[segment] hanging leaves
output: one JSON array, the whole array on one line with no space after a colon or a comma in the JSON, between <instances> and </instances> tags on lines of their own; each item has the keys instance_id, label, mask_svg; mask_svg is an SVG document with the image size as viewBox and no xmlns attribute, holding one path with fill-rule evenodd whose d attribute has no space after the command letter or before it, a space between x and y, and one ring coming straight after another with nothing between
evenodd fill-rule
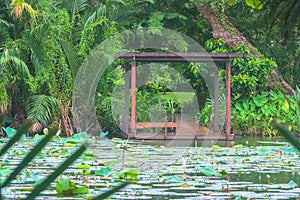
<instances>
[{"instance_id":1,"label":"hanging leaves","mask_svg":"<svg viewBox=\"0 0 300 200\"><path fill-rule=\"evenodd\" d=\"M254 8L255 9L261 10L263 8L263 4L258 0L245 0L246 4L250 7ZM236 0L227 0L228 4L231 6L235 4L236 2Z\"/></svg>"},{"instance_id":2,"label":"hanging leaves","mask_svg":"<svg viewBox=\"0 0 300 200\"><path fill-rule=\"evenodd\" d=\"M13 14L14 19L17 19L22 16L22 15L24 11L28 13L29 14L31 18L35 18L37 14L37 12L33 9L31 5L22 0L12 0L12 3L10 5L12 9L11 14L12 16Z\"/></svg>"},{"instance_id":3,"label":"hanging leaves","mask_svg":"<svg viewBox=\"0 0 300 200\"><path fill-rule=\"evenodd\" d=\"M58 107L58 103L56 99L53 97L45 95L34 95L29 98L26 105L26 111L29 119L34 123L39 122L45 125L46 124L47 124L51 121L53 114L57 111Z\"/></svg>"}]
</instances>

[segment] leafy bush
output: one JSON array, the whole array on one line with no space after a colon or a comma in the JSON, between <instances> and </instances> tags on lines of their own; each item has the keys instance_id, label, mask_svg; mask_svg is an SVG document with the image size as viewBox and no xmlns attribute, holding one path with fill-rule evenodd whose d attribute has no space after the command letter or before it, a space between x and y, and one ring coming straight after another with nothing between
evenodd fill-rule
<instances>
[{"instance_id":1,"label":"leafy bush","mask_svg":"<svg viewBox=\"0 0 300 200\"><path fill-rule=\"evenodd\" d=\"M254 57L246 45L243 45L229 49L226 47L226 43L221 39L211 39L205 42L205 46L206 50L210 52L229 53L231 52L244 54L244 58L236 58L232 59L231 66L232 66L231 70L232 74L231 78L232 88L232 95L235 99L252 97L254 93L255 94L260 93L267 86L268 82L268 76L273 68L277 68L277 64L273 61L267 58L264 58L259 60ZM225 70L220 70L220 74L225 81L226 75Z\"/></svg>"},{"instance_id":2,"label":"leafy bush","mask_svg":"<svg viewBox=\"0 0 300 200\"><path fill-rule=\"evenodd\" d=\"M174 121L173 116L175 113L179 113L181 109L181 106L179 101L176 95L165 95L161 93L159 87L156 88L158 89L150 92L138 90L137 93L137 120L142 122L143 121L165 121L165 120L167 116L167 121Z\"/></svg>"},{"instance_id":3,"label":"leafy bush","mask_svg":"<svg viewBox=\"0 0 300 200\"><path fill-rule=\"evenodd\" d=\"M117 98L116 99L114 95L119 95L114 92L115 87L116 87L121 84L121 87L125 87L123 81L124 70L120 68L115 68L115 66L111 66L113 67L110 67L105 71L98 84L97 92L97 96L95 99L96 112L98 120L103 131L107 131L111 133L119 133L120 131L119 127L112 109L113 103L120 103L120 107L117 109L122 110L124 102L113 102L113 100L123 100L124 97Z\"/></svg>"},{"instance_id":4,"label":"leafy bush","mask_svg":"<svg viewBox=\"0 0 300 200\"><path fill-rule=\"evenodd\" d=\"M198 121L202 126L206 126L210 128L213 127L213 122L214 124L213 118L214 118L213 114L214 104L215 101L212 99L208 99L206 102L204 107L200 113L199 111L198 117ZM220 96L219 101L219 115L221 119L225 117L226 113L226 109L225 103L226 101L225 96ZM224 119L223 121L219 119L219 127L222 127L224 124Z\"/></svg>"},{"instance_id":5,"label":"leafy bush","mask_svg":"<svg viewBox=\"0 0 300 200\"><path fill-rule=\"evenodd\" d=\"M274 120L287 126L289 130L296 132L300 132L299 125L299 109L298 104L295 97L286 96L280 92L268 91L270 92L264 92L251 97L245 100L240 100L234 103L231 110L232 111L231 120L233 123L234 131L243 134L271 135L274 135L276 132L270 123ZM213 110L214 100L208 100L205 105L204 109L199 113L198 119L200 124L208 127L212 127L213 121ZM220 116L225 116L225 109L221 109L219 113ZM219 102L225 102L225 99L221 97ZM220 107L225 108L225 105Z\"/></svg>"},{"instance_id":6,"label":"leafy bush","mask_svg":"<svg viewBox=\"0 0 300 200\"><path fill-rule=\"evenodd\" d=\"M236 130L242 132L258 134L267 135L275 134L275 130L271 125L271 121L275 120L286 125L289 129L296 132L300 131L296 126L298 117L297 112L297 103L294 97L286 96L280 92L269 91L271 92L264 92L260 94L254 96L246 100L240 101L235 103L232 112L232 117L234 122L234 126Z\"/></svg>"}]
</instances>

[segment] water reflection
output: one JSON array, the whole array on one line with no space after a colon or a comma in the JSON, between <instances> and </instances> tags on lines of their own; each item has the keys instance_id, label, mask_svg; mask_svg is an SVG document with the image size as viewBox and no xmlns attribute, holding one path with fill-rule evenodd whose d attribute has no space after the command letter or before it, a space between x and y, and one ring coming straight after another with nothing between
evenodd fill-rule
<instances>
[{"instance_id":1,"label":"water reflection","mask_svg":"<svg viewBox=\"0 0 300 200\"><path fill-rule=\"evenodd\" d=\"M197 141L192 141L188 143L184 140L174 140L171 142L167 140L143 140L141 143L144 145L163 146L176 147L176 146L180 147L187 146L187 145L191 147L210 147L214 145L217 145L223 147L231 147L231 146L240 144L246 146L268 146L273 145L271 146L278 145L282 145L282 142L287 142L285 138L278 136L276 137L235 137L233 141L217 141L213 140Z\"/></svg>"}]
</instances>

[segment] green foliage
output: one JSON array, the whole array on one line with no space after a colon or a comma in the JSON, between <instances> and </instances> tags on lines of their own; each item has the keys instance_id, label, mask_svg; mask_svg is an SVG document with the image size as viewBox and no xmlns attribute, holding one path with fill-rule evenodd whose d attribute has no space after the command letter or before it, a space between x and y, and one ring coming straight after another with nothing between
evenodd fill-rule
<instances>
[{"instance_id":1,"label":"green foliage","mask_svg":"<svg viewBox=\"0 0 300 200\"><path fill-rule=\"evenodd\" d=\"M235 127L238 131L251 133L256 134L268 135L275 134L275 130L272 128L271 123L274 120L286 124L291 130L298 131L296 124L297 124L297 107L295 99L291 97L287 96L280 92L269 91L271 92L263 92L262 94L258 94L246 100L242 100L235 103L232 112L233 119L235 122Z\"/></svg>"},{"instance_id":2,"label":"green foliage","mask_svg":"<svg viewBox=\"0 0 300 200\"><path fill-rule=\"evenodd\" d=\"M226 47L226 43L221 39L211 39L205 42L205 48L210 52L224 52L222 53L230 52L241 53L245 56L242 58L236 58L232 59L232 64L231 62L232 70L232 75L231 79L232 85L232 94L235 99L243 98L247 98L263 90L268 84L268 77L271 72L271 70L277 68L277 63L271 60L272 59L264 58L259 60L253 57L250 52L248 48L244 45L243 45L229 49ZM226 78L225 74L221 72L223 79Z\"/></svg>"},{"instance_id":3,"label":"green foliage","mask_svg":"<svg viewBox=\"0 0 300 200\"><path fill-rule=\"evenodd\" d=\"M120 179L124 179L128 181L129 182L134 182L138 181L138 177L137 179L138 174L137 171L133 170L129 170L131 171L127 171L118 175L118 176Z\"/></svg>"},{"instance_id":4,"label":"green foliage","mask_svg":"<svg viewBox=\"0 0 300 200\"><path fill-rule=\"evenodd\" d=\"M246 37L249 42L268 58L269 58L277 62L278 67L275 71L279 72L283 79L289 83L294 89L299 83L300 69L299 56L299 22L299 12L295 11L295 10L300 8L298 5L300 1L294 0L289 1L275 0L268 0L264 2L264 8L261 10L250 9L246 7L242 1L238 1L232 7L228 7L225 11L225 15L229 17L230 22ZM293 20L291 16L297 17L298 20Z\"/></svg>"},{"instance_id":5,"label":"green foliage","mask_svg":"<svg viewBox=\"0 0 300 200\"><path fill-rule=\"evenodd\" d=\"M294 99L295 99L297 105L296 107L296 111L297 125L297 129L300 130L300 90L297 85L296 91L294 95Z\"/></svg>"},{"instance_id":6,"label":"green foliage","mask_svg":"<svg viewBox=\"0 0 300 200\"><path fill-rule=\"evenodd\" d=\"M103 40L103 32L100 30L104 27L108 25L108 19L105 17L101 17L101 18L87 25L87 27L83 30L80 43L80 53L83 59L84 58L87 56L88 51L94 47L95 47L95 44L99 44L100 40L99 39ZM98 42L97 40L98 38Z\"/></svg>"},{"instance_id":7,"label":"green foliage","mask_svg":"<svg viewBox=\"0 0 300 200\"><path fill-rule=\"evenodd\" d=\"M202 44L208 39L212 37L210 24L199 13L196 6L209 4L216 11L227 16L256 47L278 63L278 69L286 80L295 87L299 82L299 48L298 39L299 35L298 26L296 15L289 15L289 13L296 13L299 8L297 1L274 1L273 6L268 2L260 12L256 10L261 8L261 2L257 0L246 0L238 1L232 0L210 1L187 0L177 1L130 0L126 1L114 0L100 2L83 0L50 1L42 0L38 1L14 1L11 5L5 1L0 2L1 9L0 20L0 63L1 67L0 82L0 110L7 112L11 118L19 120L28 118L44 123L51 123L59 103L64 108L69 107L73 91L73 83L79 67L92 48L111 36L125 30L147 26L152 33L160 34L159 28L168 28L191 36ZM237 49L227 49L224 41L218 40L209 40L204 44L209 52L240 52L246 55L246 58L233 60L232 89L234 100L241 100L263 92L267 83L266 78L269 73L277 65L271 60L267 59L257 60L250 56L249 50L242 46ZM117 70L110 80L100 80L96 103L97 114L105 130L112 130L119 131L115 121L111 106L112 92L114 87L119 84L123 70ZM196 91L200 108L204 106L208 93L207 88L200 74L201 65L190 65L183 67L177 67L179 72L188 80ZM168 109L172 112L180 107L177 100L167 101L157 98L152 101L161 104L161 108ZM160 81L154 84L151 92L160 91L166 92L167 88L163 85L169 85L171 78L159 76ZM188 45L177 37L170 37L166 43L171 43L179 51L188 51ZM272 11L275 4L275 22L271 31L267 31L269 24L262 21L268 13ZM39 96L49 96L48 103L39 101L35 98ZM279 17L282 13L288 18L288 22ZM114 48L120 44L116 41L110 45ZM151 105L149 100L142 108ZM39 104L44 106L44 110L39 110ZM24 100L29 100L26 106ZM249 9L246 5L256 9ZM282 22L287 22L281 27ZM70 117L71 113L66 113Z\"/></svg>"},{"instance_id":8,"label":"green foliage","mask_svg":"<svg viewBox=\"0 0 300 200\"><path fill-rule=\"evenodd\" d=\"M25 157L20 163L9 176L1 186L2 187L6 187L11 181L15 179L15 178L28 164L28 163L32 161L32 160L42 149L50 140L54 135L55 135L56 131L54 128L53 130L51 130L49 134L44 137ZM24 128L20 129L21 130L25 130L23 129L27 127L27 123L26 125L25 123Z\"/></svg>"},{"instance_id":9,"label":"green foliage","mask_svg":"<svg viewBox=\"0 0 300 200\"><path fill-rule=\"evenodd\" d=\"M17 130L10 127L6 127L5 130L4 130L8 138L11 138L16 134Z\"/></svg>"},{"instance_id":10,"label":"green foliage","mask_svg":"<svg viewBox=\"0 0 300 200\"><path fill-rule=\"evenodd\" d=\"M266 3L266 4L270 9L270 18L272 18L272 25L279 22L280 23L278 24L283 26L287 24L295 24L299 29L299 24L298 22L300 18L300 2L297 0L291 0L287 1L283 0L276 0L270 1L272 0L267 0Z\"/></svg>"},{"instance_id":11,"label":"green foliage","mask_svg":"<svg viewBox=\"0 0 300 200\"><path fill-rule=\"evenodd\" d=\"M220 38L216 39L212 39L214 38L207 40L205 43L205 49L209 52L216 52L214 53L220 52L218 53L226 51L226 42Z\"/></svg>"},{"instance_id":12,"label":"green foliage","mask_svg":"<svg viewBox=\"0 0 300 200\"><path fill-rule=\"evenodd\" d=\"M2 147L0 153L0 157L6 153L8 149L9 149L20 139L23 134L28 133L28 131L31 125L31 123L27 121L28 122L26 122L18 129L16 134L14 134L14 136L5 144L6 145ZM1 115L1 119L3 117L2 113Z\"/></svg>"},{"instance_id":13,"label":"green foliage","mask_svg":"<svg viewBox=\"0 0 300 200\"><path fill-rule=\"evenodd\" d=\"M204 167L197 165L195 167L196 172L197 171L198 171L206 176L215 176L220 177L223 175L218 172L209 167Z\"/></svg>"},{"instance_id":14,"label":"green foliage","mask_svg":"<svg viewBox=\"0 0 300 200\"><path fill-rule=\"evenodd\" d=\"M107 177L111 172L112 171L111 168L107 167L103 167L99 170L95 171L95 175L98 176L100 176Z\"/></svg>"},{"instance_id":15,"label":"green foliage","mask_svg":"<svg viewBox=\"0 0 300 200\"><path fill-rule=\"evenodd\" d=\"M256 9L260 9L259 10L263 8L263 7L262 3L258 0L246 0L246 4L251 7Z\"/></svg>"},{"instance_id":16,"label":"green foliage","mask_svg":"<svg viewBox=\"0 0 300 200\"><path fill-rule=\"evenodd\" d=\"M213 122L214 124L213 118L214 112L213 114L214 104L214 100L212 99L207 99L204 107L198 114L198 121L202 126L211 127L209 128L213 127ZM225 107L226 109L225 103L226 101L225 96L220 96L219 101L219 116L223 117L224 115L225 117L226 112ZM221 127L223 126L222 121L220 121L219 127Z\"/></svg>"},{"instance_id":17,"label":"green foliage","mask_svg":"<svg viewBox=\"0 0 300 200\"><path fill-rule=\"evenodd\" d=\"M34 123L39 122L42 124L46 125L50 123L52 118L58 110L58 104L57 100L53 97L44 95L34 95L29 98L26 105L26 110L28 118L29 119Z\"/></svg>"},{"instance_id":18,"label":"green foliage","mask_svg":"<svg viewBox=\"0 0 300 200\"><path fill-rule=\"evenodd\" d=\"M111 133L119 133L119 127L116 120L115 115L117 113L113 113L112 104L112 103L117 104L119 105L117 110L121 110L124 109L124 101L123 103L124 96L116 97L116 99L114 95L120 95L123 93L114 92L114 89L121 85L122 88L124 83L123 79L124 71L124 70L119 68L115 69L114 66L110 67L105 71L98 84L97 91L97 96L95 101L96 103L96 111L98 120L102 129L102 131L107 131ZM120 102L116 100L121 100L121 102ZM116 116L119 117L121 116Z\"/></svg>"},{"instance_id":19,"label":"green foliage","mask_svg":"<svg viewBox=\"0 0 300 200\"><path fill-rule=\"evenodd\" d=\"M148 26L150 27L150 33L157 34L157 33L159 34L161 29L164 27L164 22L162 22L166 19L167 20L177 19L185 20L187 19L185 16L178 13L168 13L159 11L157 12L152 12L150 16L150 18L148 22Z\"/></svg>"},{"instance_id":20,"label":"green foliage","mask_svg":"<svg viewBox=\"0 0 300 200\"><path fill-rule=\"evenodd\" d=\"M247 5L247 6L251 7L255 9L261 10L263 7L263 5L261 1L259 0L245 0L245 1ZM236 3L236 0L227 0L229 5L232 6Z\"/></svg>"},{"instance_id":21,"label":"green foliage","mask_svg":"<svg viewBox=\"0 0 300 200\"><path fill-rule=\"evenodd\" d=\"M263 90L267 86L268 82L268 76L272 69L276 68L276 63L269 59L263 59L259 60L251 58L249 59L237 58L232 60L232 78L233 96L236 98L243 97L247 97L254 94L259 91Z\"/></svg>"},{"instance_id":22,"label":"green foliage","mask_svg":"<svg viewBox=\"0 0 300 200\"><path fill-rule=\"evenodd\" d=\"M57 192L59 196L72 196L80 194L88 194L89 191L88 190L87 186L83 186L79 187L67 177L63 178L61 178L56 181L55 189Z\"/></svg>"},{"instance_id":23,"label":"green foliage","mask_svg":"<svg viewBox=\"0 0 300 200\"><path fill-rule=\"evenodd\" d=\"M274 127L278 130L280 134L284 136L287 140L289 142L300 152L300 143L298 139L294 134L289 131L287 127L282 124L275 121L272 122L272 123Z\"/></svg>"},{"instance_id":24,"label":"green foliage","mask_svg":"<svg viewBox=\"0 0 300 200\"><path fill-rule=\"evenodd\" d=\"M84 144L79 148L68 158L57 168L56 167L55 171L51 174L44 180L34 188L34 190L28 195L26 199L33 199L39 195L41 191L42 191L52 182L61 174L62 174L64 170L68 168L73 162L83 154L86 149L88 145L89 144ZM85 190L84 188L83 190Z\"/></svg>"},{"instance_id":25,"label":"green foliage","mask_svg":"<svg viewBox=\"0 0 300 200\"><path fill-rule=\"evenodd\" d=\"M153 82L149 82L145 84L145 86L137 91L137 120L142 122L145 121L174 121L173 117L175 113L179 113L183 105L179 100L176 95L166 95L165 88Z\"/></svg>"}]
</instances>

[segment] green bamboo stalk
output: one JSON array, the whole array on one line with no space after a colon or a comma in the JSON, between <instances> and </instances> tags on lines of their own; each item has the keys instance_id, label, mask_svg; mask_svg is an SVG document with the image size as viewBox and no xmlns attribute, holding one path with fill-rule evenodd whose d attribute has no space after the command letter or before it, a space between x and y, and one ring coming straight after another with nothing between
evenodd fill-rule
<instances>
[{"instance_id":1,"label":"green bamboo stalk","mask_svg":"<svg viewBox=\"0 0 300 200\"><path fill-rule=\"evenodd\" d=\"M21 128L18 129L17 132L8 142L1 150L0 153L0 157L4 154L5 154L8 149L10 148L21 138L22 134L27 133L32 123L28 121L24 123Z\"/></svg>"},{"instance_id":2,"label":"green bamboo stalk","mask_svg":"<svg viewBox=\"0 0 300 200\"><path fill-rule=\"evenodd\" d=\"M106 198L107 198L113 194L114 194L129 184L129 182L125 182L121 184L120 185L115 187L108 191L92 199L95 200L102 200Z\"/></svg>"},{"instance_id":3,"label":"green bamboo stalk","mask_svg":"<svg viewBox=\"0 0 300 200\"><path fill-rule=\"evenodd\" d=\"M282 124L278 124L277 122L273 121L272 123L275 128L279 131L281 135L285 137L288 141L289 142L300 152L300 143L298 138L288 130L288 128Z\"/></svg>"},{"instance_id":4,"label":"green bamboo stalk","mask_svg":"<svg viewBox=\"0 0 300 200\"><path fill-rule=\"evenodd\" d=\"M78 158L83 154L86 149L88 145L89 144L84 144L78 149L77 149L75 153L74 153L66 160L51 174L42 182L34 188L34 190L27 196L26 200L30 200L34 199L52 182L62 173L63 173L65 169L66 169Z\"/></svg>"},{"instance_id":5,"label":"green bamboo stalk","mask_svg":"<svg viewBox=\"0 0 300 200\"><path fill-rule=\"evenodd\" d=\"M52 129L49 133L49 134L44 137L35 147L31 150L17 167L9 176L3 184L2 187L6 187L19 173L22 169L24 169L27 165L41 150L55 134L57 130L56 129Z\"/></svg>"}]
</instances>

